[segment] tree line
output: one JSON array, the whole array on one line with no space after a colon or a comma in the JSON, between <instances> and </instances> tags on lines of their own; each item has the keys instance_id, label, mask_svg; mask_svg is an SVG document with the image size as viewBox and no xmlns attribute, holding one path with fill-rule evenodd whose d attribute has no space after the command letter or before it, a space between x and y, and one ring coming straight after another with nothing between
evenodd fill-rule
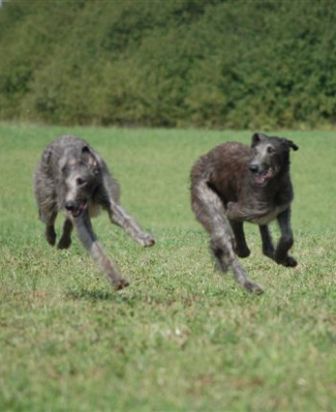
<instances>
[{"instance_id":1,"label":"tree line","mask_svg":"<svg viewBox=\"0 0 336 412\"><path fill-rule=\"evenodd\" d=\"M336 124L336 8L332 0L76 0L5 0L0 8L0 119L17 119L52 123L176 127L246 128L313 127Z\"/></svg>"}]
</instances>

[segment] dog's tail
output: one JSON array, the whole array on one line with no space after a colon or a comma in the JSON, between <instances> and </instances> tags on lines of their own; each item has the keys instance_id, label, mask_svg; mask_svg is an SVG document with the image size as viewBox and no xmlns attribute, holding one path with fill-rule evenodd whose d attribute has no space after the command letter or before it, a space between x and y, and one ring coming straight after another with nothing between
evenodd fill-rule
<instances>
[{"instance_id":1,"label":"dog's tail","mask_svg":"<svg viewBox=\"0 0 336 412\"><path fill-rule=\"evenodd\" d=\"M225 266L227 266L234 260L235 256L233 248L234 242L234 235L229 221L225 213L225 210L222 202L217 194L210 187L208 183L207 174L203 173L200 177L192 173L191 184L191 207L197 219L204 227L210 235L212 243L221 242L227 251L227 261ZM222 262L221 266L224 271L226 270Z\"/></svg>"},{"instance_id":2,"label":"dog's tail","mask_svg":"<svg viewBox=\"0 0 336 412\"><path fill-rule=\"evenodd\" d=\"M211 237L210 244L211 249L220 268L224 273L228 268L232 269L235 279L240 285L249 291L259 294L263 292L262 288L249 280L247 274L241 265L234 251L234 246L235 238L229 220L226 215L223 204L217 193L214 192L208 184L211 171L202 170L201 163L196 163L191 173L191 206L197 219L205 228Z\"/></svg>"}]
</instances>

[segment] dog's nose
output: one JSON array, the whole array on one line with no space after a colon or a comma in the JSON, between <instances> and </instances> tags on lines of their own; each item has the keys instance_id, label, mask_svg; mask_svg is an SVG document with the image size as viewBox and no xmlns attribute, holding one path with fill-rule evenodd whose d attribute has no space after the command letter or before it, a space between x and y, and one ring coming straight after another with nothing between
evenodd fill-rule
<instances>
[{"instance_id":1,"label":"dog's nose","mask_svg":"<svg viewBox=\"0 0 336 412\"><path fill-rule=\"evenodd\" d=\"M65 205L65 209L71 212L72 211L76 208L76 205L74 201L66 201L64 207Z\"/></svg>"},{"instance_id":2,"label":"dog's nose","mask_svg":"<svg viewBox=\"0 0 336 412\"><path fill-rule=\"evenodd\" d=\"M259 167L258 164L254 163L250 163L252 164L249 164L249 169L252 173L256 173L259 171Z\"/></svg>"}]
</instances>

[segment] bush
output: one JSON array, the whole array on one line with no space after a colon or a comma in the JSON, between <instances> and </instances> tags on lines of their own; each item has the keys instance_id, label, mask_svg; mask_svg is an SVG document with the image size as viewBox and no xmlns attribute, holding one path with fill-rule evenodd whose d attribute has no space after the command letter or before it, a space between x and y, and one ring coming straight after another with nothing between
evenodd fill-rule
<instances>
[{"instance_id":1,"label":"bush","mask_svg":"<svg viewBox=\"0 0 336 412\"><path fill-rule=\"evenodd\" d=\"M0 119L18 118L56 123L105 124L160 126L184 126L250 128L294 127L304 125L334 124L336 119L336 10L329 0L311 0L292 2L285 0L234 0L192 1L126 0L122 2L97 2L90 0L69 0L65 2L52 2L9 0L0 7L0 46L2 58L0 62Z\"/></svg>"}]
</instances>

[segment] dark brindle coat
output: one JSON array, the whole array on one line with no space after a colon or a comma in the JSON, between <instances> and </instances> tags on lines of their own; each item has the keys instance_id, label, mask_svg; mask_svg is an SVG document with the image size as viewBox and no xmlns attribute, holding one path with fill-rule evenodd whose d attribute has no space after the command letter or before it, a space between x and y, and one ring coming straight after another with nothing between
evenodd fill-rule
<instances>
[{"instance_id":1,"label":"dark brindle coat","mask_svg":"<svg viewBox=\"0 0 336 412\"><path fill-rule=\"evenodd\" d=\"M107 258L93 231L90 218L95 216L101 207L108 212L111 222L120 226L135 240L143 246L150 246L154 244L154 240L152 236L142 231L134 219L125 212L119 203L120 192L118 183L111 175L104 161L87 142L79 138L71 136L63 136L49 144L43 152L42 157L35 174L35 193L38 205L40 218L46 225L45 236L50 245L54 245L56 241L56 234L54 225L58 211L65 211L65 219L62 235L57 246L60 249L68 248L71 243L71 233L74 227L76 228L79 238L84 246L89 252L93 258L105 272L116 289L120 289L128 285L127 281L122 278L114 264Z\"/></svg>"},{"instance_id":2,"label":"dark brindle coat","mask_svg":"<svg viewBox=\"0 0 336 412\"><path fill-rule=\"evenodd\" d=\"M293 199L293 191L289 171L289 149L297 150L298 146L288 139L276 137L269 137L259 133L253 134L251 147L235 142L228 142L216 147L197 161L191 170L191 196L192 208L197 218L209 233L211 238L210 246L221 270L225 271L230 267L239 283L248 290L258 293L262 293L261 287L250 281L236 256L247 257L250 253L244 236L243 221L259 224L263 253L283 266L295 267L297 263L295 259L287 254L293 243L293 238L290 223L290 205ZM281 232L281 236L276 248L274 248L268 226L273 219L277 219Z\"/></svg>"}]
</instances>

